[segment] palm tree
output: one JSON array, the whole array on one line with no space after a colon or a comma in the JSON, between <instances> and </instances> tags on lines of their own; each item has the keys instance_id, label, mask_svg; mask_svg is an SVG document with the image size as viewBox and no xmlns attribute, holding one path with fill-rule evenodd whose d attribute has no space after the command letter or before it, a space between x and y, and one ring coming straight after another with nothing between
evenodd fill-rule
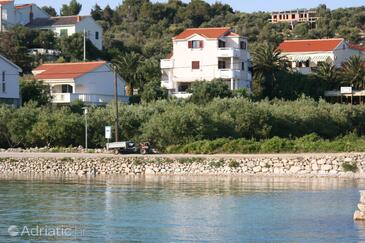
<instances>
[{"instance_id":1,"label":"palm tree","mask_svg":"<svg viewBox=\"0 0 365 243\"><path fill-rule=\"evenodd\" d=\"M280 72L287 69L288 65L287 58L281 54L280 50L266 44L262 44L253 51L253 60L254 84L261 94L261 96L266 97L273 98L277 83L277 77Z\"/></svg>"},{"instance_id":2,"label":"palm tree","mask_svg":"<svg viewBox=\"0 0 365 243\"><path fill-rule=\"evenodd\" d=\"M118 57L112 61L118 73L126 82L126 95L128 96L132 96L133 94L133 90L136 85L138 85L139 79L138 67L142 59L141 55L137 53L133 52L118 56Z\"/></svg>"},{"instance_id":3,"label":"palm tree","mask_svg":"<svg viewBox=\"0 0 365 243\"><path fill-rule=\"evenodd\" d=\"M326 87L326 89L335 89L339 88L338 73L337 69L336 69L335 65L331 64L332 63L322 62L324 63L319 63L317 68L314 74L317 78L325 83Z\"/></svg>"},{"instance_id":4,"label":"palm tree","mask_svg":"<svg viewBox=\"0 0 365 243\"><path fill-rule=\"evenodd\" d=\"M343 83L347 85L352 85L354 88L359 89L363 89L365 88L364 83L365 85L365 70L364 63L365 61L359 56L353 56L346 61L348 62L343 63L342 67L340 69L340 78Z\"/></svg>"}]
</instances>

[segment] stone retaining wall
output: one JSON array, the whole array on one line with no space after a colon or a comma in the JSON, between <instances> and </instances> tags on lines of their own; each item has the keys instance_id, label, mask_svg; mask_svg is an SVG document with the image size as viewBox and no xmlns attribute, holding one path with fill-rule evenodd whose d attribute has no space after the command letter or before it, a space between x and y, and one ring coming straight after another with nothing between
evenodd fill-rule
<instances>
[{"instance_id":1,"label":"stone retaining wall","mask_svg":"<svg viewBox=\"0 0 365 243\"><path fill-rule=\"evenodd\" d=\"M0 174L21 174L25 173L29 174L54 175L114 175L118 174L125 175L129 174L186 175L267 175L290 176L294 175L303 176L317 176L350 177L365 178L365 155L349 154L351 155L335 155L319 157L300 157L284 158L272 156L268 157L233 159L189 158L172 159L166 158L125 158L121 157L99 158L63 158L59 159L53 158L0 158Z\"/></svg>"}]
</instances>

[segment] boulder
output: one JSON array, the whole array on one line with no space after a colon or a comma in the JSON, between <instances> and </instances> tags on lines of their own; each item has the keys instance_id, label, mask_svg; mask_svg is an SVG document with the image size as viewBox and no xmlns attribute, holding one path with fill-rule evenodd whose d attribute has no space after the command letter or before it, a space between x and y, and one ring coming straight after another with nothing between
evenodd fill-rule
<instances>
[{"instance_id":1,"label":"boulder","mask_svg":"<svg viewBox=\"0 0 365 243\"><path fill-rule=\"evenodd\" d=\"M353 217L354 220L365 220L365 212L362 212L358 210L356 210Z\"/></svg>"},{"instance_id":2,"label":"boulder","mask_svg":"<svg viewBox=\"0 0 365 243\"><path fill-rule=\"evenodd\" d=\"M301 167L299 166L292 166L289 171L289 172L294 174L298 173L301 169Z\"/></svg>"},{"instance_id":3,"label":"boulder","mask_svg":"<svg viewBox=\"0 0 365 243\"><path fill-rule=\"evenodd\" d=\"M361 203L358 204L358 208L361 212L365 212L365 204Z\"/></svg>"}]
</instances>

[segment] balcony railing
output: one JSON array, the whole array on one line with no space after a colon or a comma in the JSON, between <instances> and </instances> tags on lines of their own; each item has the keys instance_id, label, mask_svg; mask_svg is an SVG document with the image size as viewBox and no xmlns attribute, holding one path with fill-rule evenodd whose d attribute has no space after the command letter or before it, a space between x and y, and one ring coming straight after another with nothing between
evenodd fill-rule
<instances>
[{"instance_id":1,"label":"balcony railing","mask_svg":"<svg viewBox=\"0 0 365 243\"><path fill-rule=\"evenodd\" d=\"M162 69L169 69L174 67L174 60L172 59L162 59L160 63L161 70Z\"/></svg>"},{"instance_id":2,"label":"balcony railing","mask_svg":"<svg viewBox=\"0 0 365 243\"><path fill-rule=\"evenodd\" d=\"M218 78L226 79L230 79L234 78L236 79L240 78L241 74L241 70L225 69L220 69L218 73Z\"/></svg>"},{"instance_id":3,"label":"balcony railing","mask_svg":"<svg viewBox=\"0 0 365 243\"><path fill-rule=\"evenodd\" d=\"M92 94L72 93L53 93L52 96L52 101L53 103L64 104L71 103L71 102L79 100L85 103L94 104L105 104L109 103L114 99L114 95L104 95ZM121 102L128 103L128 97L124 96L119 96L119 99Z\"/></svg>"},{"instance_id":4,"label":"balcony railing","mask_svg":"<svg viewBox=\"0 0 365 243\"><path fill-rule=\"evenodd\" d=\"M240 57L241 55L241 50L237 48L225 47L227 48L218 48L218 57Z\"/></svg>"}]
</instances>

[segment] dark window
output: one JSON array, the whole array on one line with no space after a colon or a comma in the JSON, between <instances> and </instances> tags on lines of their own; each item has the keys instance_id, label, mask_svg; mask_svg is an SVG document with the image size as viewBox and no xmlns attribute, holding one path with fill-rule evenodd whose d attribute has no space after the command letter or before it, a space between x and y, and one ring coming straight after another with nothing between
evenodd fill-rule
<instances>
[{"instance_id":1,"label":"dark window","mask_svg":"<svg viewBox=\"0 0 365 243\"><path fill-rule=\"evenodd\" d=\"M245 70L245 63L243 61L242 64L241 69L244 70Z\"/></svg>"},{"instance_id":2,"label":"dark window","mask_svg":"<svg viewBox=\"0 0 365 243\"><path fill-rule=\"evenodd\" d=\"M188 48L190 49L194 49L203 48L203 41L199 41L197 40L195 41L189 41L188 44Z\"/></svg>"},{"instance_id":3,"label":"dark window","mask_svg":"<svg viewBox=\"0 0 365 243\"><path fill-rule=\"evenodd\" d=\"M2 74L2 82L5 82L5 71L3 71Z\"/></svg>"},{"instance_id":4,"label":"dark window","mask_svg":"<svg viewBox=\"0 0 365 243\"><path fill-rule=\"evenodd\" d=\"M188 90L189 89L189 85L187 84L180 84L178 87L178 92L184 92Z\"/></svg>"},{"instance_id":5,"label":"dark window","mask_svg":"<svg viewBox=\"0 0 365 243\"><path fill-rule=\"evenodd\" d=\"M192 61L192 69L200 69L200 62L198 61Z\"/></svg>"},{"instance_id":6,"label":"dark window","mask_svg":"<svg viewBox=\"0 0 365 243\"><path fill-rule=\"evenodd\" d=\"M292 19L295 19L295 14L292 14Z\"/></svg>"},{"instance_id":7,"label":"dark window","mask_svg":"<svg viewBox=\"0 0 365 243\"><path fill-rule=\"evenodd\" d=\"M247 49L247 45L245 41L241 41L240 44L240 49L242 49L246 50Z\"/></svg>"},{"instance_id":8,"label":"dark window","mask_svg":"<svg viewBox=\"0 0 365 243\"><path fill-rule=\"evenodd\" d=\"M63 37L67 37L68 35L68 29L61 29L60 32L60 36Z\"/></svg>"},{"instance_id":9,"label":"dark window","mask_svg":"<svg viewBox=\"0 0 365 243\"><path fill-rule=\"evenodd\" d=\"M98 40L99 38L99 32L95 32L95 39Z\"/></svg>"},{"instance_id":10,"label":"dark window","mask_svg":"<svg viewBox=\"0 0 365 243\"><path fill-rule=\"evenodd\" d=\"M69 85L62 85L62 93L73 93L73 87Z\"/></svg>"},{"instance_id":11,"label":"dark window","mask_svg":"<svg viewBox=\"0 0 365 243\"><path fill-rule=\"evenodd\" d=\"M226 42L222 41L223 40L218 40L218 47L221 48L225 48L226 46Z\"/></svg>"},{"instance_id":12,"label":"dark window","mask_svg":"<svg viewBox=\"0 0 365 243\"><path fill-rule=\"evenodd\" d=\"M224 61L219 60L218 63L218 69L226 69L226 62Z\"/></svg>"}]
</instances>

